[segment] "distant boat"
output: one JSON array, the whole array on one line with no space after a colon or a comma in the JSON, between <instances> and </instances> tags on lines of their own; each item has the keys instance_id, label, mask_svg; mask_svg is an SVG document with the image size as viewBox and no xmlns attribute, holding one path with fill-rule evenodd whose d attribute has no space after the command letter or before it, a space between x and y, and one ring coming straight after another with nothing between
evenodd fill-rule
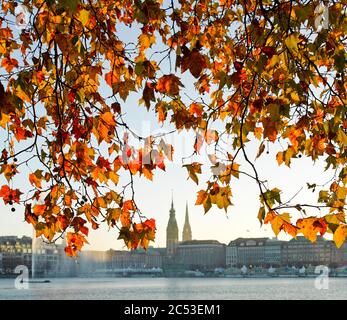
<instances>
[{"instance_id":1,"label":"distant boat","mask_svg":"<svg viewBox=\"0 0 347 320\"><path fill-rule=\"evenodd\" d=\"M29 280L22 280L21 283L25 282L26 283L51 283L51 281L49 280L35 280L31 279Z\"/></svg>"}]
</instances>

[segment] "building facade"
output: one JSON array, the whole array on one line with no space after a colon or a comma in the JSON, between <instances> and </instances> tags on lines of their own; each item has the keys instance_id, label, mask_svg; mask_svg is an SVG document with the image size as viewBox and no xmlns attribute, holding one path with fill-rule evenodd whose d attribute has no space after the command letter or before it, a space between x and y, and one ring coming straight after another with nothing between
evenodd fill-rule
<instances>
[{"instance_id":1,"label":"building facade","mask_svg":"<svg viewBox=\"0 0 347 320\"><path fill-rule=\"evenodd\" d=\"M225 268L225 245L215 240L192 240L180 243L177 254L179 263L183 266L185 270L198 270L202 271L207 270L213 270L216 268Z\"/></svg>"},{"instance_id":2,"label":"building facade","mask_svg":"<svg viewBox=\"0 0 347 320\"><path fill-rule=\"evenodd\" d=\"M273 239L267 239L265 243L264 254L264 266L267 267L277 267L281 266L282 258L282 246L284 242L275 238Z\"/></svg>"},{"instance_id":3,"label":"building facade","mask_svg":"<svg viewBox=\"0 0 347 320\"><path fill-rule=\"evenodd\" d=\"M293 239L287 242L284 242L282 246L282 265L287 266L303 266L314 265L312 266L321 265L325 265L333 267L341 266L347 263L346 257L347 251L347 247L345 243L339 250L333 241L326 240L322 238L317 238L317 240L314 244L302 236L296 237L298 239Z\"/></svg>"},{"instance_id":4,"label":"building facade","mask_svg":"<svg viewBox=\"0 0 347 320\"><path fill-rule=\"evenodd\" d=\"M105 266L107 271L112 271L129 268L134 269L143 269L162 268L162 257L161 253L157 250L153 248L148 248L147 252L141 249L128 251L116 250L110 250L106 252L105 259Z\"/></svg>"},{"instance_id":5,"label":"building facade","mask_svg":"<svg viewBox=\"0 0 347 320\"><path fill-rule=\"evenodd\" d=\"M14 271L17 266L22 265L26 266L31 273L32 261L32 239L29 237L25 237L19 238L15 236L2 236L0 239L0 245L1 263L0 272L3 274L14 274Z\"/></svg>"},{"instance_id":6,"label":"building facade","mask_svg":"<svg viewBox=\"0 0 347 320\"><path fill-rule=\"evenodd\" d=\"M67 257L64 251L64 245L62 244L47 243L40 238L35 238L34 240L30 237L25 237L19 238L16 236L4 236L0 238L0 253L1 257L0 268L0 274L14 275L16 266L27 266L29 273L32 277L51 277L62 276L67 277L75 275L74 270L75 264L75 260Z\"/></svg>"},{"instance_id":7,"label":"building facade","mask_svg":"<svg viewBox=\"0 0 347 320\"><path fill-rule=\"evenodd\" d=\"M238 239L231 241L226 249L226 264L229 266L237 266L239 267L244 265L249 266L261 266L265 264L265 245L267 238L238 238Z\"/></svg>"},{"instance_id":8,"label":"building facade","mask_svg":"<svg viewBox=\"0 0 347 320\"><path fill-rule=\"evenodd\" d=\"M239 238L230 242L226 249L226 267L240 267L244 266L251 267L278 267L283 266L294 267L324 265L326 266L335 267L347 265L347 242L339 250L336 246L334 242L320 238L314 243L301 236L289 241L280 241L276 239L260 238Z\"/></svg>"}]
</instances>

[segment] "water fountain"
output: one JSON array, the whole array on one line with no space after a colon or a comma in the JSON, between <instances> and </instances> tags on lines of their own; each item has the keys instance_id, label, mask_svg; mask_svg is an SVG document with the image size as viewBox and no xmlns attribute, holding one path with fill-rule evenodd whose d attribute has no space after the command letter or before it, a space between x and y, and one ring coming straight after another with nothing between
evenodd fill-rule
<instances>
[{"instance_id":1,"label":"water fountain","mask_svg":"<svg viewBox=\"0 0 347 320\"><path fill-rule=\"evenodd\" d=\"M41 243L40 239L36 237L36 233L34 229L32 240L32 253L31 268L32 266L31 273L31 280L28 281L31 283L48 283L51 281L47 280L38 280L36 279L37 275L37 271L38 263L37 265L38 260L39 248L41 247Z\"/></svg>"},{"instance_id":2,"label":"water fountain","mask_svg":"<svg viewBox=\"0 0 347 320\"><path fill-rule=\"evenodd\" d=\"M32 252L31 269L31 278L34 279L36 275L35 273L36 269L36 263L37 245L37 241L35 229L34 229L33 233L32 242Z\"/></svg>"}]
</instances>

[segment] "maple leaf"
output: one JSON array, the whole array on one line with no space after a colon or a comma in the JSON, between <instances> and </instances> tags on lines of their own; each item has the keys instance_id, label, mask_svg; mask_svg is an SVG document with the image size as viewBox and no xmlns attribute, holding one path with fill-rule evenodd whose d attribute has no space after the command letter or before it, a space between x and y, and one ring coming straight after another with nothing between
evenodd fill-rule
<instances>
[{"instance_id":1,"label":"maple leaf","mask_svg":"<svg viewBox=\"0 0 347 320\"><path fill-rule=\"evenodd\" d=\"M19 203L20 197L20 195L23 193L18 189L12 189L7 185L3 185L0 190L0 197L2 197L5 204L10 204L8 203L14 202Z\"/></svg>"},{"instance_id":2,"label":"maple leaf","mask_svg":"<svg viewBox=\"0 0 347 320\"><path fill-rule=\"evenodd\" d=\"M173 96L175 96L179 94L180 86L184 87L180 80L176 75L170 74L169 75L165 75L160 78L159 78L157 83L156 88L159 92Z\"/></svg>"},{"instance_id":3,"label":"maple leaf","mask_svg":"<svg viewBox=\"0 0 347 320\"><path fill-rule=\"evenodd\" d=\"M116 124L116 122L115 122L113 114L110 112L107 112L103 113L100 117L107 125L111 126L115 126Z\"/></svg>"},{"instance_id":4,"label":"maple leaf","mask_svg":"<svg viewBox=\"0 0 347 320\"><path fill-rule=\"evenodd\" d=\"M311 241L315 242L317 238L317 233L318 231L321 235L324 235L327 229L327 225L322 217L320 220L314 217L307 217L309 218L299 219L295 225L299 228L299 232L303 234L305 237Z\"/></svg>"},{"instance_id":5,"label":"maple leaf","mask_svg":"<svg viewBox=\"0 0 347 320\"><path fill-rule=\"evenodd\" d=\"M43 175L42 177L42 172L41 170L37 170L35 173L31 173L29 176L29 182L36 187L40 189L41 187L42 189L42 181Z\"/></svg>"},{"instance_id":6,"label":"maple leaf","mask_svg":"<svg viewBox=\"0 0 347 320\"><path fill-rule=\"evenodd\" d=\"M197 117L201 117L203 113L203 106L200 104L196 103L192 103L189 108L189 112L191 115L195 115Z\"/></svg>"},{"instance_id":7,"label":"maple leaf","mask_svg":"<svg viewBox=\"0 0 347 320\"><path fill-rule=\"evenodd\" d=\"M47 206L43 204L42 205L40 204L36 204L35 206L34 204L32 211L33 209L33 213L37 216L41 216L43 215L45 211Z\"/></svg>"},{"instance_id":8,"label":"maple leaf","mask_svg":"<svg viewBox=\"0 0 347 320\"><path fill-rule=\"evenodd\" d=\"M345 240L347 236L347 225L339 225L337 229L335 230L333 238L335 243L338 248L342 248L341 247L345 241Z\"/></svg>"},{"instance_id":9,"label":"maple leaf","mask_svg":"<svg viewBox=\"0 0 347 320\"><path fill-rule=\"evenodd\" d=\"M198 184L198 180L197 173L200 174L202 173L201 168L202 164L195 162L193 162L193 163L182 166L185 167L187 169L189 176L196 184Z\"/></svg>"},{"instance_id":10,"label":"maple leaf","mask_svg":"<svg viewBox=\"0 0 347 320\"><path fill-rule=\"evenodd\" d=\"M119 78L114 71L111 71L105 74L105 80L108 85L112 88L113 88L113 85L117 84L119 82Z\"/></svg>"},{"instance_id":11,"label":"maple leaf","mask_svg":"<svg viewBox=\"0 0 347 320\"><path fill-rule=\"evenodd\" d=\"M261 48L261 51L265 54L266 54L269 59L271 59L275 53L276 51L274 47L266 46L265 46Z\"/></svg>"},{"instance_id":12,"label":"maple leaf","mask_svg":"<svg viewBox=\"0 0 347 320\"><path fill-rule=\"evenodd\" d=\"M143 149L139 147L146 138L137 135L136 121L131 121L135 109L122 102L138 100L149 111L153 102L158 124L170 125L170 132L194 131L192 157L202 156L202 145L214 150L210 168L212 175L200 175L206 179L207 188L198 192L197 204L203 206L206 214L213 205L226 211L231 204L231 177L240 178L244 175L262 176L261 172L240 171L235 157L249 149L255 139L260 140L259 156L269 149L267 142L275 142L284 149L266 154L287 166L305 154L305 160L319 161L339 172L328 190L320 190L318 198L330 212L325 216L304 218L293 224L288 215L270 211L281 205L281 192L278 188L266 189L267 183L262 185L258 218L260 222L270 223L275 234L284 231L294 238L299 232L312 241L328 232L332 232L339 247L345 239L345 203L347 195L347 173L345 156L347 145L347 121L344 114L346 80L345 71L346 53L344 42L346 32L341 26L347 6L344 2L332 4L329 9L333 17L324 32L318 30L311 13L316 9L312 1L303 9L283 3L268 10L270 1L264 2L265 11L253 2L240 3L231 0L197 1L193 4L183 1L173 10L167 10L166 1L118 1L111 9L110 1L84 2L77 0L61 0L56 2L24 1L29 12L37 13L30 18L36 32L24 27L19 33L16 25L0 20L0 54L3 81L0 85L0 125L7 150L1 154L0 173L11 186L21 181L25 166L38 168L23 176L31 186L25 201L25 220L35 226L36 232L50 240L70 226L75 231L68 235L67 255L75 256L85 243L90 228L99 228L95 217L106 212L106 223L111 227L120 227L119 239L123 239L128 248L147 247L156 234L153 222L144 223L137 204L123 200L121 195L128 192L135 174L142 179L154 180L156 170L165 170L165 159L173 161L173 147L162 139L165 130L153 136ZM6 204L20 202L21 184L13 187L1 186L0 194ZM186 168L190 177L197 183L202 169L194 159ZM3 17L18 11L17 2L3 1L0 12ZM124 24L136 37L118 37L118 27ZM21 11L15 18L17 24L24 26L24 16ZM186 70L193 76L179 78ZM304 214L305 210L299 204L294 207ZM314 182L307 188L314 191L317 186ZM313 94L319 88L323 97ZM318 36L308 37L313 29ZM123 186L123 177L131 177ZM113 90L103 90L104 83ZM128 132L122 140L122 129ZM289 16L285 24L281 16Z\"/></svg>"},{"instance_id":13,"label":"maple leaf","mask_svg":"<svg viewBox=\"0 0 347 320\"><path fill-rule=\"evenodd\" d=\"M13 58L6 57L2 59L2 64L1 62L2 67L4 67L8 73L12 72L13 68L18 67L18 60L17 60Z\"/></svg>"},{"instance_id":14,"label":"maple leaf","mask_svg":"<svg viewBox=\"0 0 347 320\"><path fill-rule=\"evenodd\" d=\"M197 50L193 50L193 51L184 56L181 63L181 69L183 74L187 69L188 69L195 78L199 78L199 77L201 73L207 66L206 60L204 56Z\"/></svg>"}]
</instances>

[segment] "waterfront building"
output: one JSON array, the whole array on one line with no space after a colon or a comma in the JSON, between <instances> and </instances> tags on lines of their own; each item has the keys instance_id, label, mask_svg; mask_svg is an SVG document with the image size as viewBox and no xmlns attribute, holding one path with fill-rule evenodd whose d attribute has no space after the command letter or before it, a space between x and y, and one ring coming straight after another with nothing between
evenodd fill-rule
<instances>
[{"instance_id":1,"label":"waterfront building","mask_svg":"<svg viewBox=\"0 0 347 320\"><path fill-rule=\"evenodd\" d=\"M21 239L16 236L2 236L0 239L0 248L1 262L0 273L8 275L13 275L14 271L17 266L25 266L29 269L29 274L38 277L48 277L62 276L66 277L76 275L72 271L76 261L66 256L63 244L48 243L40 238L33 239L30 237L23 236Z\"/></svg>"},{"instance_id":2,"label":"waterfront building","mask_svg":"<svg viewBox=\"0 0 347 320\"><path fill-rule=\"evenodd\" d=\"M215 240L192 240L190 241L186 241L179 244L177 254L179 263L183 266L185 270L198 270L202 271L205 270L212 271L216 268L225 268L225 245Z\"/></svg>"},{"instance_id":3,"label":"waterfront building","mask_svg":"<svg viewBox=\"0 0 347 320\"><path fill-rule=\"evenodd\" d=\"M285 241L280 241L276 238L271 238L273 239L267 239L265 243L264 254L264 266L268 268L269 267L277 267L281 266L282 254L282 246L284 242Z\"/></svg>"},{"instance_id":4,"label":"waterfront building","mask_svg":"<svg viewBox=\"0 0 347 320\"><path fill-rule=\"evenodd\" d=\"M134 269L143 269L162 268L162 256L158 249L150 248L149 247L147 251L140 249L128 251L118 250L110 250L106 252L105 258L105 262L106 270L109 271L129 268Z\"/></svg>"},{"instance_id":5,"label":"waterfront building","mask_svg":"<svg viewBox=\"0 0 347 320\"><path fill-rule=\"evenodd\" d=\"M239 238L230 242L226 249L226 265L228 268L233 267L240 267L244 266L251 267L266 267L295 266L297 267L323 265L334 267L342 266L347 264L347 243L338 249L333 241L330 241L323 238L317 238L317 242L313 243L302 236L298 236L297 239L293 239L289 241L280 241L276 239L260 238Z\"/></svg>"},{"instance_id":6,"label":"waterfront building","mask_svg":"<svg viewBox=\"0 0 347 320\"><path fill-rule=\"evenodd\" d=\"M229 266L235 266L242 267L243 265L250 266L263 266L265 263L265 245L267 238L237 238L229 243L226 249L226 264Z\"/></svg>"},{"instance_id":7,"label":"waterfront building","mask_svg":"<svg viewBox=\"0 0 347 320\"><path fill-rule=\"evenodd\" d=\"M238 247L236 242L235 241L231 241L227 247L226 245L226 268L235 267L238 265L238 254L237 256L238 251Z\"/></svg>"},{"instance_id":8,"label":"waterfront building","mask_svg":"<svg viewBox=\"0 0 347 320\"><path fill-rule=\"evenodd\" d=\"M297 266L297 267L313 265L339 266L345 264L346 260L344 262L344 252L346 251L346 247L337 250L335 243L331 241L321 238L317 238L317 241L313 243L302 236L296 238L298 239L293 239L287 242L284 242L282 248L282 265L287 266Z\"/></svg>"},{"instance_id":9,"label":"waterfront building","mask_svg":"<svg viewBox=\"0 0 347 320\"><path fill-rule=\"evenodd\" d=\"M16 267L20 265L25 265L31 272L31 247L32 239L29 237L25 237L19 238L15 236L1 236L0 239L1 268L1 272L5 274L13 274Z\"/></svg>"}]
</instances>

